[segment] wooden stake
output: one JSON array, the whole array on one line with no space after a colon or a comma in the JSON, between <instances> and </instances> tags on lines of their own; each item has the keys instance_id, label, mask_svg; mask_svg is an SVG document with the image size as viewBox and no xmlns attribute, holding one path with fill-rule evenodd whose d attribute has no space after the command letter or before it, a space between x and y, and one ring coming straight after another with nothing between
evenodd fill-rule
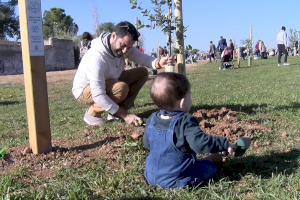
<instances>
[{"instance_id":1,"label":"wooden stake","mask_svg":"<svg viewBox=\"0 0 300 200\"><path fill-rule=\"evenodd\" d=\"M49 114L48 97L45 66L44 47L42 27L41 0L18 0L19 9L19 13L21 36L22 53L25 88L28 124L30 145L34 154L46 153L52 150L50 124Z\"/></svg>"},{"instance_id":2,"label":"wooden stake","mask_svg":"<svg viewBox=\"0 0 300 200\"><path fill-rule=\"evenodd\" d=\"M177 54L177 61L178 73L182 74L186 74L185 60L184 55L184 42L183 27L183 23L182 4L182 0L174 0L174 13L175 19L176 17L178 21L176 23L176 48L180 50L180 52L181 53Z\"/></svg>"},{"instance_id":3,"label":"wooden stake","mask_svg":"<svg viewBox=\"0 0 300 200\"><path fill-rule=\"evenodd\" d=\"M237 64L240 69L240 48L238 48L237 51Z\"/></svg>"}]
</instances>

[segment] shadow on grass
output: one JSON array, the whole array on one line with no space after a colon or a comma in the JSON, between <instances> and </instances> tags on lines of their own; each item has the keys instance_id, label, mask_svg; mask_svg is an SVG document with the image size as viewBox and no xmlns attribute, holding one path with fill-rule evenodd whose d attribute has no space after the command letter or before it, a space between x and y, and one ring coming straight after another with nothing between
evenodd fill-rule
<instances>
[{"instance_id":1,"label":"shadow on grass","mask_svg":"<svg viewBox=\"0 0 300 200\"><path fill-rule=\"evenodd\" d=\"M225 107L234 111L247 113L248 115L253 114L257 112L257 110L263 110L270 106L271 105L265 104L251 104L244 106L246 105L236 104L229 105L231 104L227 105L208 105L196 106L192 106L190 113L196 112L197 110L204 109L210 110L213 109L220 109L223 107ZM300 102L295 102L291 104L293 105L288 106L284 105L272 107L272 110L281 111L286 110L291 108L300 109Z\"/></svg>"},{"instance_id":2,"label":"shadow on grass","mask_svg":"<svg viewBox=\"0 0 300 200\"><path fill-rule=\"evenodd\" d=\"M256 156L250 156L238 158L231 160L228 165L224 166L221 171L221 176L227 177L231 180L238 180L247 174L252 174L266 179L271 177L272 175L281 173L287 175L293 174L297 169L299 165L297 160L300 155L300 150L296 149L284 153L272 152L268 155Z\"/></svg>"},{"instance_id":3,"label":"shadow on grass","mask_svg":"<svg viewBox=\"0 0 300 200\"><path fill-rule=\"evenodd\" d=\"M11 105L20 104L20 102L18 101L0 101L0 105L2 105L6 106Z\"/></svg>"},{"instance_id":4,"label":"shadow on grass","mask_svg":"<svg viewBox=\"0 0 300 200\"><path fill-rule=\"evenodd\" d=\"M164 198L165 199L161 198L159 198L155 197L157 198L153 197L134 197L130 198L121 198L118 200L168 200Z\"/></svg>"}]
</instances>

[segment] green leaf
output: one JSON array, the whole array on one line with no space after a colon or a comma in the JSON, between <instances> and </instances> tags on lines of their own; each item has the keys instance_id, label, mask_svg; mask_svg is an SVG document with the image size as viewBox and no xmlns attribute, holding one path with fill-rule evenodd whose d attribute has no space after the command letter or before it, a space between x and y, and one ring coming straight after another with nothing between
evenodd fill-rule
<instances>
[{"instance_id":1,"label":"green leaf","mask_svg":"<svg viewBox=\"0 0 300 200\"><path fill-rule=\"evenodd\" d=\"M138 6L132 6L131 9L134 9Z\"/></svg>"}]
</instances>

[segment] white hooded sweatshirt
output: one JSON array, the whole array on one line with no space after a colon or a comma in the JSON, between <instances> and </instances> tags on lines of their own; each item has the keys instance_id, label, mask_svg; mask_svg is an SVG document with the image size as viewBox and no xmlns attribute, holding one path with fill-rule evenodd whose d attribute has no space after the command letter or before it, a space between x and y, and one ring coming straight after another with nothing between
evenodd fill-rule
<instances>
[{"instance_id":1,"label":"white hooded sweatshirt","mask_svg":"<svg viewBox=\"0 0 300 200\"><path fill-rule=\"evenodd\" d=\"M106 93L106 88L105 81L111 79L118 80L125 67L125 59L127 58L132 61L141 65L151 68L156 69L155 64L156 58L147 55L142 53L136 48L132 48L125 54L119 58L113 56L109 47L109 39L110 33L102 33L99 37L93 40L91 47L85 54L82 59L79 66L74 78L73 82L72 93L77 100L81 94L86 86L90 85L91 90L91 94L94 101L97 104L105 110L112 114L114 114L118 111L119 107L116 103L112 101Z\"/></svg>"}]
</instances>

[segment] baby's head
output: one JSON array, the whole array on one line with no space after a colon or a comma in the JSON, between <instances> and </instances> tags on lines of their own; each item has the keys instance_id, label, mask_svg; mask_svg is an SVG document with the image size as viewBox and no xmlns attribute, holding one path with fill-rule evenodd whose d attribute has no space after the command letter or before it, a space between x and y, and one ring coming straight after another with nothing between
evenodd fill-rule
<instances>
[{"instance_id":1,"label":"baby's head","mask_svg":"<svg viewBox=\"0 0 300 200\"><path fill-rule=\"evenodd\" d=\"M174 110L182 110L188 112L191 106L192 100L191 102L190 84L188 80L185 75L169 72L161 73L157 75L152 84L150 91L150 95L153 101L158 107L161 110L171 111Z\"/></svg>"}]
</instances>

